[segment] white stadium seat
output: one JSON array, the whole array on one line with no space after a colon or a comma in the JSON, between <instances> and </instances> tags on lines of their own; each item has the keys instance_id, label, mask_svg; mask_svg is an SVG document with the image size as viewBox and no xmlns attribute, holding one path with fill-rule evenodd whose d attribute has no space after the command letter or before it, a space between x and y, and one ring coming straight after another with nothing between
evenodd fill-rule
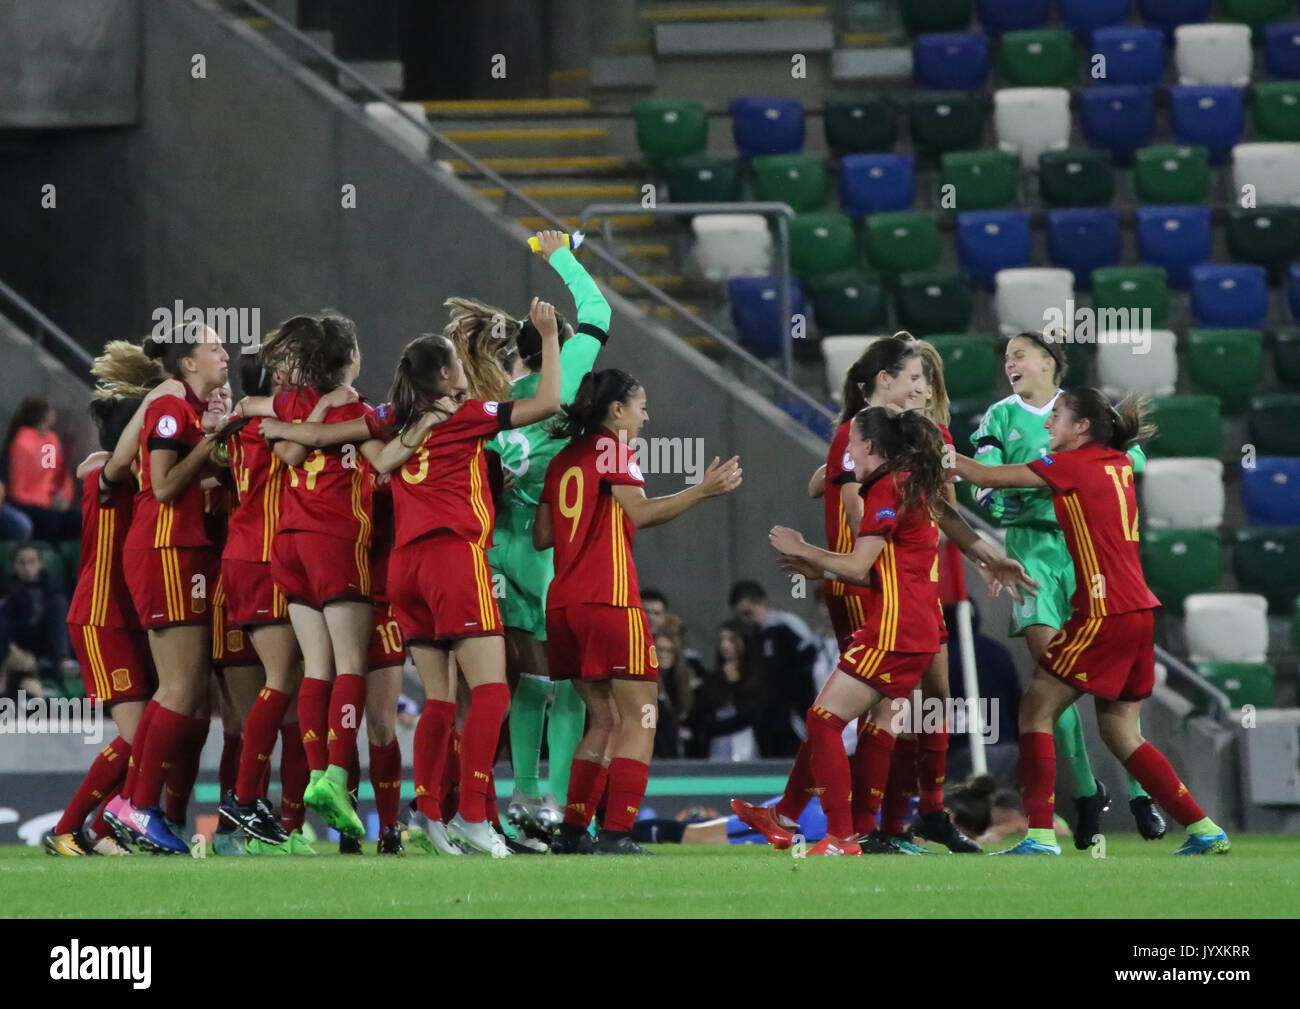
<instances>
[{"instance_id":1,"label":"white stadium seat","mask_svg":"<svg viewBox=\"0 0 1300 1009\"><path fill-rule=\"evenodd\" d=\"M1193 593L1184 600L1183 638L1191 662L1262 662L1266 660L1269 638L1266 597L1254 593Z\"/></svg>"},{"instance_id":2,"label":"white stadium seat","mask_svg":"<svg viewBox=\"0 0 1300 1009\"><path fill-rule=\"evenodd\" d=\"M1232 150L1234 197L1240 199L1243 185L1249 184L1255 187L1255 206L1300 204L1300 143L1282 142L1260 142L1236 145ZM1256 217L1256 224L1268 218Z\"/></svg>"},{"instance_id":3,"label":"white stadium seat","mask_svg":"<svg viewBox=\"0 0 1300 1009\"><path fill-rule=\"evenodd\" d=\"M1160 397L1174 394L1178 372L1176 335L1170 330L1154 330L1145 335L1129 330L1112 330L1098 335L1097 356L1098 377L1103 392L1114 399L1129 393ZM1138 352L1145 342L1146 353Z\"/></svg>"},{"instance_id":4,"label":"white stadium seat","mask_svg":"<svg viewBox=\"0 0 1300 1009\"><path fill-rule=\"evenodd\" d=\"M832 396L839 403L846 374L852 365L873 342L883 338L881 335L870 336L844 335L824 338L820 344L825 364L827 384Z\"/></svg>"},{"instance_id":5,"label":"white stadium seat","mask_svg":"<svg viewBox=\"0 0 1300 1009\"><path fill-rule=\"evenodd\" d=\"M1148 459L1142 479L1142 507L1145 521L1155 528L1216 528L1222 524L1225 505L1223 482L1223 465L1218 459L1198 458Z\"/></svg>"},{"instance_id":6,"label":"white stadium seat","mask_svg":"<svg viewBox=\"0 0 1300 1009\"><path fill-rule=\"evenodd\" d=\"M1012 336L1025 331L1043 332L1048 321L1048 311L1054 309L1063 317L1067 334L1073 330L1073 311L1066 311L1074 297L1074 273L1065 269L1028 267L999 270L995 275L995 309L1001 331L1004 336Z\"/></svg>"},{"instance_id":7,"label":"white stadium seat","mask_svg":"<svg viewBox=\"0 0 1300 1009\"><path fill-rule=\"evenodd\" d=\"M1248 25L1231 23L1183 24L1175 29L1175 60L1179 82L1185 85L1203 84L1244 86L1250 83L1253 61L1251 30Z\"/></svg>"},{"instance_id":8,"label":"white stadium seat","mask_svg":"<svg viewBox=\"0 0 1300 1009\"><path fill-rule=\"evenodd\" d=\"M1022 170L1037 171L1040 156L1045 150L1068 148L1071 133L1070 92L1062 88L1010 88L996 91L994 95L994 123L999 146L1002 150L1019 157Z\"/></svg>"},{"instance_id":9,"label":"white stadium seat","mask_svg":"<svg viewBox=\"0 0 1300 1009\"><path fill-rule=\"evenodd\" d=\"M381 102L368 102L364 107L366 114L397 138L421 154L427 156L429 145L429 136L417 126L410 122L385 103ZM427 121L427 115L422 104L418 102L401 102L400 107L418 121L423 122Z\"/></svg>"},{"instance_id":10,"label":"white stadium seat","mask_svg":"<svg viewBox=\"0 0 1300 1009\"><path fill-rule=\"evenodd\" d=\"M696 270L706 279L713 282L724 282L735 277L767 275L771 269L772 238L765 217L755 214L702 214L694 217L691 222L695 243L692 255Z\"/></svg>"}]
</instances>

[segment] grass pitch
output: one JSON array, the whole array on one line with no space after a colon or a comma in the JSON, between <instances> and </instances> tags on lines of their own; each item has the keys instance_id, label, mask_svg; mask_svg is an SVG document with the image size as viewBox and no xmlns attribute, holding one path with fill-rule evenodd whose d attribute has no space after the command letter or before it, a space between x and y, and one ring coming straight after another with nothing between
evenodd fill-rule
<instances>
[{"instance_id":1,"label":"grass pitch","mask_svg":"<svg viewBox=\"0 0 1300 1009\"><path fill-rule=\"evenodd\" d=\"M120 858L57 859L31 847L0 847L0 916L47 918L108 917L184 918L229 917L752 917L1017 917L1300 918L1300 847L1293 836L1237 835L1229 855L1177 859L1171 854L1181 839L1147 843L1131 835L1110 836L1105 859L1069 850L1062 857L990 858L979 856L799 858L754 845L659 845L651 858L524 856L498 861L482 857L444 858L420 855L380 860L368 841L365 857L267 858L170 858L142 855Z\"/></svg>"}]
</instances>

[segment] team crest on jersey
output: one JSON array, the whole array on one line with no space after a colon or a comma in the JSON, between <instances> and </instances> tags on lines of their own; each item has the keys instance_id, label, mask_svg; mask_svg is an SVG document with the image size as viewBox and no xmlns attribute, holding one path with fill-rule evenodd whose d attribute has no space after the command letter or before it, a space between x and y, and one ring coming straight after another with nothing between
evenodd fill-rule
<instances>
[{"instance_id":1,"label":"team crest on jersey","mask_svg":"<svg viewBox=\"0 0 1300 1009\"><path fill-rule=\"evenodd\" d=\"M392 412L389 404L385 403L377 407L375 412L378 419L385 422L389 420Z\"/></svg>"},{"instance_id":2,"label":"team crest on jersey","mask_svg":"<svg viewBox=\"0 0 1300 1009\"><path fill-rule=\"evenodd\" d=\"M1041 458L1042 463L1046 465L1052 465L1054 461L1053 457L1049 455L1043 455Z\"/></svg>"},{"instance_id":3,"label":"team crest on jersey","mask_svg":"<svg viewBox=\"0 0 1300 1009\"><path fill-rule=\"evenodd\" d=\"M238 652L243 650L244 646L244 636L242 630L235 629L227 631L226 641L227 645L227 650L231 652Z\"/></svg>"},{"instance_id":4,"label":"team crest on jersey","mask_svg":"<svg viewBox=\"0 0 1300 1009\"><path fill-rule=\"evenodd\" d=\"M119 668L112 671L110 676L112 687L115 692L125 692L131 688L131 679L129 670L125 668Z\"/></svg>"},{"instance_id":5,"label":"team crest on jersey","mask_svg":"<svg viewBox=\"0 0 1300 1009\"><path fill-rule=\"evenodd\" d=\"M156 431L158 435L164 438L171 438L175 436L178 430L178 423L175 417L169 415L165 415L159 418L156 427Z\"/></svg>"},{"instance_id":6,"label":"team crest on jersey","mask_svg":"<svg viewBox=\"0 0 1300 1009\"><path fill-rule=\"evenodd\" d=\"M877 511L875 518L878 521L884 518L897 519L897 514L894 509L887 508L883 508Z\"/></svg>"},{"instance_id":7,"label":"team crest on jersey","mask_svg":"<svg viewBox=\"0 0 1300 1009\"><path fill-rule=\"evenodd\" d=\"M635 461L629 461L627 467L628 474L634 479L643 483L643 477L638 465Z\"/></svg>"},{"instance_id":8,"label":"team crest on jersey","mask_svg":"<svg viewBox=\"0 0 1300 1009\"><path fill-rule=\"evenodd\" d=\"M498 415L499 403L494 401L484 402L484 409L486 413L492 416Z\"/></svg>"},{"instance_id":9,"label":"team crest on jersey","mask_svg":"<svg viewBox=\"0 0 1300 1009\"><path fill-rule=\"evenodd\" d=\"M206 600L202 595L196 595L191 597L192 603L192 612L195 614L201 614L205 612L207 607Z\"/></svg>"},{"instance_id":10,"label":"team crest on jersey","mask_svg":"<svg viewBox=\"0 0 1300 1009\"><path fill-rule=\"evenodd\" d=\"M1008 436L1008 440L1011 441L1019 440L1021 436L1020 432L1016 429L1013 428Z\"/></svg>"},{"instance_id":11,"label":"team crest on jersey","mask_svg":"<svg viewBox=\"0 0 1300 1009\"><path fill-rule=\"evenodd\" d=\"M855 468L850 453L846 451L843 456L841 466L844 471L851 471Z\"/></svg>"}]
</instances>

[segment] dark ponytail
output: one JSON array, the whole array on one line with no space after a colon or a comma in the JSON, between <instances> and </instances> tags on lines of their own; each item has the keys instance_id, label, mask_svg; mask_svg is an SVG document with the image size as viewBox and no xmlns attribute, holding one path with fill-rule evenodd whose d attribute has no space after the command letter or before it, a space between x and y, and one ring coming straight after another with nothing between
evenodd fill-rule
<instances>
[{"instance_id":1,"label":"dark ponytail","mask_svg":"<svg viewBox=\"0 0 1300 1009\"><path fill-rule=\"evenodd\" d=\"M938 501L946 483L947 475L944 464L945 444L936 425L915 411L898 411L883 407L869 407L856 414L853 421L860 439L872 441L875 454L885 457L890 471L907 474L902 486L901 510Z\"/></svg>"},{"instance_id":2,"label":"dark ponytail","mask_svg":"<svg viewBox=\"0 0 1300 1009\"><path fill-rule=\"evenodd\" d=\"M144 340L143 349L146 357L158 362L168 377L183 380L185 376L181 367L181 361L191 356L196 347L204 341L207 329L205 325L199 322L189 322L175 326L163 336L151 335Z\"/></svg>"},{"instance_id":3,"label":"dark ponytail","mask_svg":"<svg viewBox=\"0 0 1300 1009\"><path fill-rule=\"evenodd\" d=\"M310 388L321 394L328 393L342 384L357 348L356 329L352 319L327 309L315 316L299 315L285 321L266 339L259 357L268 372L279 370L290 376L293 385Z\"/></svg>"},{"instance_id":4,"label":"dark ponytail","mask_svg":"<svg viewBox=\"0 0 1300 1009\"><path fill-rule=\"evenodd\" d=\"M437 409L435 402L450 392L442 386L441 370L452 365L455 358L455 350L450 339L442 334L424 334L408 343L397 365L389 397L396 423L404 431L424 413Z\"/></svg>"},{"instance_id":5,"label":"dark ponytail","mask_svg":"<svg viewBox=\"0 0 1300 1009\"><path fill-rule=\"evenodd\" d=\"M1095 388L1085 387L1061 392L1062 402L1078 421L1089 420L1089 440L1123 452L1134 445L1149 440L1156 432L1155 426L1146 422L1148 413L1146 400L1133 396L1127 397L1113 407L1108 398Z\"/></svg>"},{"instance_id":6,"label":"dark ponytail","mask_svg":"<svg viewBox=\"0 0 1300 1009\"><path fill-rule=\"evenodd\" d=\"M243 396L256 396L265 397L271 394L273 386L273 372L266 367L264 363L254 357L243 357L239 366L240 389Z\"/></svg>"},{"instance_id":7,"label":"dark ponytail","mask_svg":"<svg viewBox=\"0 0 1300 1009\"><path fill-rule=\"evenodd\" d=\"M626 372L618 369L605 369L591 372L583 377L572 403L561 406L559 414L546 429L552 438L578 438L591 434L601 426L611 405L616 402L627 402L640 386L636 379Z\"/></svg>"},{"instance_id":8,"label":"dark ponytail","mask_svg":"<svg viewBox=\"0 0 1300 1009\"><path fill-rule=\"evenodd\" d=\"M883 370L894 376L900 374L908 359L917 355L916 347L903 339L891 337L875 341L850 368L846 376L843 390L840 423L846 422L862 410L875 390L876 375Z\"/></svg>"},{"instance_id":9,"label":"dark ponytail","mask_svg":"<svg viewBox=\"0 0 1300 1009\"><path fill-rule=\"evenodd\" d=\"M91 400L88 411L97 429L101 449L110 453L114 451L123 432L133 417L142 400L138 398L115 398L99 397Z\"/></svg>"},{"instance_id":10,"label":"dark ponytail","mask_svg":"<svg viewBox=\"0 0 1300 1009\"><path fill-rule=\"evenodd\" d=\"M540 370L542 358L542 337L530 318L526 317L519 321L519 329L515 344L518 357L532 373ZM564 316L556 311L556 322L560 345L564 343L573 332Z\"/></svg>"}]
</instances>

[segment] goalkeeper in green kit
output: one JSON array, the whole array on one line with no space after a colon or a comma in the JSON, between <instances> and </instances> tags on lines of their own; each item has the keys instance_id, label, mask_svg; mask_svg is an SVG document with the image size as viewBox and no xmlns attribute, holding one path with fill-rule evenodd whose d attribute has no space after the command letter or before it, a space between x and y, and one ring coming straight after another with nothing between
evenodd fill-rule
<instances>
[{"instance_id":1,"label":"goalkeeper in green kit","mask_svg":"<svg viewBox=\"0 0 1300 1009\"><path fill-rule=\"evenodd\" d=\"M1036 595L1028 596L1013 608L1011 634L1024 636L1035 663L1071 614L1070 600L1075 588L1073 564L1055 515L1050 493L1044 490L1006 489L981 491L977 499L1006 530L1006 550L1040 586ZM1003 365L1013 393L989 407L972 439L976 460L986 465L1021 464L1048 454L1049 436L1044 425L1065 377L1066 361L1062 343L1028 331L1009 340ZM1082 724L1074 705L1063 713L1054 731L1057 751L1067 762L1075 782L1077 817L1073 835L1077 850L1086 850L1100 831L1100 815L1110 804L1104 785L1094 775L1086 749ZM1166 825L1142 787L1130 776L1128 783L1130 806L1140 834L1149 841L1164 836ZM1129 449L1135 473L1142 472L1146 460L1140 448Z\"/></svg>"},{"instance_id":2,"label":"goalkeeper in green kit","mask_svg":"<svg viewBox=\"0 0 1300 1009\"><path fill-rule=\"evenodd\" d=\"M543 838L561 822L564 813L554 796L567 796L569 768L585 727L585 707L570 681L550 681L545 652L547 591L554 574L552 550L536 551L532 544L532 527L549 462L568 442L548 436L545 421L499 434L486 448L498 453L508 483L497 509L489 560L497 584L504 586L499 605L506 632L508 667L520 675L511 700L509 726L516 787L507 809L507 820L532 838ZM569 404L607 339L611 310L603 295L568 246L567 234L545 230L529 242L561 276L577 304L576 330L559 315L562 373L561 402ZM531 397L538 384L542 340L532 324L525 320L517 339L518 358L510 398ZM539 777L541 740L545 725L549 756L549 780L544 790Z\"/></svg>"}]
</instances>

